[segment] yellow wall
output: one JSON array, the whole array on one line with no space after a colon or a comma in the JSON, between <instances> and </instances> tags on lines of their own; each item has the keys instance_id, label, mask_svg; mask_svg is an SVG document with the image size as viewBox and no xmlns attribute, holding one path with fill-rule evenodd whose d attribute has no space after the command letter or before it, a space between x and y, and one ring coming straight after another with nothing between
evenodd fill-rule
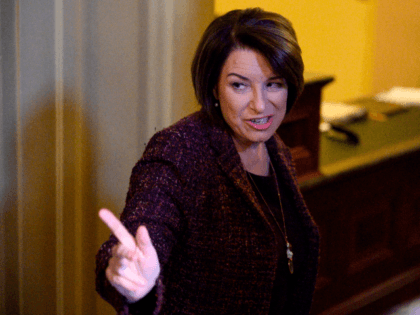
<instances>
[{"instance_id":1,"label":"yellow wall","mask_svg":"<svg viewBox=\"0 0 420 315\"><path fill-rule=\"evenodd\" d=\"M387 0L382 0L378 2L376 25L376 34L375 45L373 81L374 91L380 91L396 85L407 86L420 87L420 0L405 0L401 1Z\"/></svg>"},{"instance_id":2,"label":"yellow wall","mask_svg":"<svg viewBox=\"0 0 420 315\"><path fill-rule=\"evenodd\" d=\"M325 88L324 100L345 100L364 95L370 94L372 87L371 76L364 75L368 72L372 72L372 40L374 32L375 1L335 0L285 0L281 1L273 0L215 0L215 7L216 16L233 9L259 6L264 9L277 12L288 18L295 27L302 50L306 71L330 74L335 77L335 82Z\"/></svg>"},{"instance_id":3,"label":"yellow wall","mask_svg":"<svg viewBox=\"0 0 420 315\"><path fill-rule=\"evenodd\" d=\"M420 87L420 25L419 21L420 1L416 0L403 0L399 1L389 0L281 0L215 0L215 15L221 15L232 9L258 6L264 9L278 12L291 20L297 32L299 42L302 48L306 71L330 74L335 77L335 82L325 88L324 99L330 101L345 101L368 95L372 95L395 86L403 86Z\"/></svg>"}]
</instances>

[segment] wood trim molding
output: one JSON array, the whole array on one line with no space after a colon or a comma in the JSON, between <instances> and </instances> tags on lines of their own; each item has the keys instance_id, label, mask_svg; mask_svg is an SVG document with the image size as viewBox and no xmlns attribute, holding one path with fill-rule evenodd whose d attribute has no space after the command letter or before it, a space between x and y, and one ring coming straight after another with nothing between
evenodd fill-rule
<instances>
[{"instance_id":1,"label":"wood trim molding","mask_svg":"<svg viewBox=\"0 0 420 315\"><path fill-rule=\"evenodd\" d=\"M405 287L420 280L420 267L416 267L409 270L382 283L381 284L361 293L344 302L333 307L321 313L320 315L343 315L350 314L359 310L366 306L375 302L390 295L394 292L401 290Z\"/></svg>"},{"instance_id":2,"label":"wood trim molding","mask_svg":"<svg viewBox=\"0 0 420 315\"><path fill-rule=\"evenodd\" d=\"M63 0L54 0L55 12L55 45L54 49L55 61L55 116L56 141L55 146L56 154L55 158L56 166L55 176L56 182L55 198L56 202L55 210L56 226L56 246L55 250L56 268L56 315L64 314L64 231L64 222L63 224L64 210L64 89L63 84L64 32L64 5Z\"/></svg>"},{"instance_id":3,"label":"wood trim molding","mask_svg":"<svg viewBox=\"0 0 420 315\"><path fill-rule=\"evenodd\" d=\"M0 266L5 266L5 253L6 249L5 242L6 241L5 234L5 222L4 218L3 211L0 206ZM6 301L6 296L5 273L0 271L0 310L5 309ZM0 132L0 178L5 178L5 167L6 167L4 155L3 138L3 132ZM2 55L0 51L0 122L4 121L3 120L3 105L4 107L3 99L3 94L2 92L3 88L3 84L2 77L3 79L2 68ZM4 182L0 180L0 199L4 196L6 188ZM0 48L1 46L1 35L0 37ZM1 18L0 20L0 28L1 26ZM1 199L0 200L0 204L2 204Z\"/></svg>"},{"instance_id":4,"label":"wood trim molding","mask_svg":"<svg viewBox=\"0 0 420 315\"><path fill-rule=\"evenodd\" d=\"M158 1L148 1L148 41L147 94L147 139L151 137L159 130L170 125L172 117L172 98L173 50L173 41L174 5L173 1L158 0Z\"/></svg>"},{"instance_id":5,"label":"wood trim molding","mask_svg":"<svg viewBox=\"0 0 420 315\"><path fill-rule=\"evenodd\" d=\"M21 312L24 308L24 273L22 261L24 260L23 256L24 240L24 223L23 190L23 139L21 107L21 78L20 55L20 1L16 0L15 5L15 28L16 70L16 134L17 174L17 216L18 250L18 257L17 261L18 265L19 297L19 309Z\"/></svg>"}]
</instances>

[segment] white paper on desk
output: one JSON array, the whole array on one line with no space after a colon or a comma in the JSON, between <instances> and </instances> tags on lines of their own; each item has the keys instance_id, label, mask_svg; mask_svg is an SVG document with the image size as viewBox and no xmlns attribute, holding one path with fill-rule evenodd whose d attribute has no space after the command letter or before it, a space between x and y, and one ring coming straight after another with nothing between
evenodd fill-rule
<instances>
[{"instance_id":1,"label":"white paper on desk","mask_svg":"<svg viewBox=\"0 0 420 315\"><path fill-rule=\"evenodd\" d=\"M393 103L404 106L420 106L420 88L402 87L394 87L387 91L377 94L374 98L378 101L382 102Z\"/></svg>"},{"instance_id":2,"label":"white paper on desk","mask_svg":"<svg viewBox=\"0 0 420 315\"><path fill-rule=\"evenodd\" d=\"M367 113L366 109L360 106L347 104L343 103L339 103L321 102L321 117L323 121L333 123L333 122L340 123L344 123L364 117Z\"/></svg>"}]
</instances>

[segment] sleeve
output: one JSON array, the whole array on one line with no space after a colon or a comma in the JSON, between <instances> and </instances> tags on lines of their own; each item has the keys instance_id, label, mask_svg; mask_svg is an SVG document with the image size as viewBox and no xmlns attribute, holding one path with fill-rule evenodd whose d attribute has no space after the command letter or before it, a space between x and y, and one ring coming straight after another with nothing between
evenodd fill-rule
<instances>
[{"instance_id":1,"label":"sleeve","mask_svg":"<svg viewBox=\"0 0 420 315\"><path fill-rule=\"evenodd\" d=\"M157 252L162 271L181 232L181 215L182 195L181 182L175 168L172 164L160 161L150 162L140 161L134 168L131 176L129 189L124 210L120 218L123 223L131 234L135 235L139 225L146 225L154 246ZM131 304L110 284L106 277L105 273L111 254L111 249L118 241L112 234L110 239L102 245L96 257L96 290L103 298L113 306L120 315L137 314L151 314L156 313L162 303L164 286L161 272L154 289L145 297L137 303Z\"/></svg>"}]
</instances>

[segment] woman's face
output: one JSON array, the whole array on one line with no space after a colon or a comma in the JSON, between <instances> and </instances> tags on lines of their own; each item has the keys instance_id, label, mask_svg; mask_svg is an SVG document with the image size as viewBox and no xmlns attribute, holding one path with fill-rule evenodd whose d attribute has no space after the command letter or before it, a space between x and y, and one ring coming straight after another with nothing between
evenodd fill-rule
<instances>
[{"instance_id":1,"label":"woman's face","mask_svg":"<svg viewBox=\"0 0 420 315\"><path fill-rule=\"evenodd\" d=\"M285 116L287 105L288 88L285 80L274 73L269 63L263 55L251 49L237 49L231 52L222 68L218 83L214 92L216 97L219 101L223 117L233 132L234 140L239 144L246 147L255 144L267 141L277 130Z\"/></svg>"}]
</instances>

